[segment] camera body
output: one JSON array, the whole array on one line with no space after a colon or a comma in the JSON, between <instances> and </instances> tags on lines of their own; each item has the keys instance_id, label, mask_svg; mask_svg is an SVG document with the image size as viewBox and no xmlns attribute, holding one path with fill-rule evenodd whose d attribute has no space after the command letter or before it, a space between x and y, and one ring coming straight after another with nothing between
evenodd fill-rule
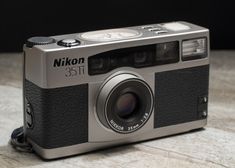
<instances>
[{"instance_id":1,"label":"camera body","mask_svg":"<svg viewBox=\"0 0 235 168\"><path fill-rule=\"evenodd\" d=\"M34 150L44 159L51 159L78 154L107 147L147 140L159 137L185 132L205 126L207 122L207 115L209 72L209 29L185 22L166 23L96 31L49 37L35 37L28 39L24 47L24 130L27 141L32 145Z\"/></svg>"}]
</instances>

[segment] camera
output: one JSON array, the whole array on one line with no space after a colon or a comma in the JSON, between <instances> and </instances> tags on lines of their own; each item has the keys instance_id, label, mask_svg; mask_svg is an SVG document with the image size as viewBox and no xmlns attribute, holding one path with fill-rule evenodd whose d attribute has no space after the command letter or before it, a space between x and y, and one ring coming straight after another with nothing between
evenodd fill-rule
<instances>
[{"instance_id":1,"label":"camera","mask_svg":"<svg viewBox=\"0 0 235 168\"><path fill-rule=\"evenodd\" d=\"M28 39L24 46L24 82L23 86L24 108L24 132L26 140L32 145L34 151L45 159L53 159L87 152L113 146L142 141L189 131L203 127L207 124L208 106L209 62L209 30L187 22L179 21L175 22L94 31L48 37L33 37Z\"/></svg>"}]
</instances>

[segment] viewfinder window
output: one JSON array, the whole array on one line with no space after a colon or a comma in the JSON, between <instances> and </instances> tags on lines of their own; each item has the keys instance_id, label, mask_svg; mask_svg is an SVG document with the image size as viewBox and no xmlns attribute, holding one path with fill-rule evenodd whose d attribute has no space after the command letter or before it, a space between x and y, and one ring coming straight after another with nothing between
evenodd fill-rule
<instances>
[{"instance_id":1,"label":"viewfinder window","mask_svg":"<svg viewBox=\"0 0 235 168\"><path fill-rule=\"evenodd\" d=\"M174 42L170 42L155 44L141 46L126 48L119 49L105 52L92 56L88 58L88 71L89 75L103 74L120 67L132 67L136 68L151 67L151 66L167 64L171 63L175 63L179 61L179 42L177 41L172 41Z\"/></svg>"}]
</instances>

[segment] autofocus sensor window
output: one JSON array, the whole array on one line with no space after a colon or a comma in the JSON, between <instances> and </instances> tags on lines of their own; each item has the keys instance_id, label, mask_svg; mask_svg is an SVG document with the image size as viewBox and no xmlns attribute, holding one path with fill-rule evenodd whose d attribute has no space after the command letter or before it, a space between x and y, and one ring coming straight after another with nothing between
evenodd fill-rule
<instances>
[{"instance_id":1,"label":"autofocus sensor window","mask_svg":"<svg viewBox=\"0 0 235 168\"><path fill-rule=\"evenodd\" d=\"M99 119L103 125L119 133L128 133L133 132L139 129L146 123L150 116L152 111L153 101L153 97L152 92L150 88L147 83L133 75L129 74L122 74L114 77L107 82L102 88L98 97L97 102L97 114Z\"/></svg>"},{"instance_id":2,"label":"autofocus sensor window","mask_svg":"<svg viewBox=\"0 0 235 168\"><path fill-rule=\"evenodd\" d=\"M169 42L157 44L157 48L155 60L156 64L164 64L178 62L179 60L179 42L177 41L173 41L175 42Z\"/></svg>"},{"instance_id":3,"label":"autofocus sensor window","mask_svg":"<svg viewBox=\"0 0 235 168\"><path fill-rule=\"evenodd\" d=\"M108 71L109 67L109 59L104 57L93 57L95 58L90 58L88 62L90 70L91 73L94 74L104 73Z\"/></svg>"}]
</instances>

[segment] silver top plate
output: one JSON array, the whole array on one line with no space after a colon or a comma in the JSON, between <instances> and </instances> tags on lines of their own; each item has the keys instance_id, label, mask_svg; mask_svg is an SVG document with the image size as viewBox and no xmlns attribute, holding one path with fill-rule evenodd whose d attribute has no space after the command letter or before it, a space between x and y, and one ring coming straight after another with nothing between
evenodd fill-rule
<instances>
[{"instance_id":1,"label":"silver top plate","mask_svg":"<svg viewBox=\"0 0 235 168\"><path fill-rule=\"evenodd\" d=\"M204 65L209 63L209 30L205 28L186 22L170 22L172 23L154 24L146 26L143 25L125 28L112 29L81 33L53 36L56 41L60 41L66 39L71 42L71 39L75 39L81 41L80 45L69 47L61 46L56 43L45 45L36 45L31 48L24 46L25 56L25 77L35 84L43 88L55 88L81 84L84 83L96 83L100 81L104 81L107 77L116 72L124 70L133 71L141 75L146 75L146 73L153 73L190 67ZM180 47L179 53L181 56L181 44L183 40L201 38L206 36L207 40L207 47L208 55L206 58L197 60L185 61L180 60L178 63L142 68L141 69L128 67L121 67L113 70L105 74L90 76L88 73L88 58L93 55L100 53L118 49L132 47L175 41L179 41ZM80 63L80 59L84 59L83 63L69 66L66 65L67 59ZM62 62L60 67L53 67L55 59ZM176 31L170 30L174 28ZM151 30L155 27L155 31ZM69 74L77 74L72 76ZM186 30L187 27L191 28ZM160 31L166 31L164 33Z\"/></svg>"}]
</instances>

